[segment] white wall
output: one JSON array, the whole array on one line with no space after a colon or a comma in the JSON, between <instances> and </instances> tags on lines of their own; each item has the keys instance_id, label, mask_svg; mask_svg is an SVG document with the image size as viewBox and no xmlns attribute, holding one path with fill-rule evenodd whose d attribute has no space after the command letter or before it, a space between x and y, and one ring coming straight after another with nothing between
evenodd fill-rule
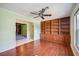
<instances>
[{"instance_id":1,"label":"white wall","mask_svg":"<svg viewBox=\"0 0 79 59\"><path fill-rule=\"evenodd\" d=\"M19 19L17 18L22 19L26 21L33 22L34 24L34 39L39 39L39 35L40 31L39 28L40 30L39 24L40 26L40 22L26 17L22 15L16 13L8 10L6 9L0 8L0 52L2 52L15 47L16 45L16 19Z\"/></svg>"},{"instance_id":2,"label":"white wall","mask_svg":"<svg viewBox=\"0 0 79 59\"><path fill-rule=\"evenodd\" d=\"M79 53L77 52L79 52L76 47L75 44L76 46L76 38L75 40L76 36L76 18L74 16L75 11L76 12L79 7L79 4L76 4L74 9L73 10L71 17L71 45L73 52L76 56L79 55Z\"/></svg>"}]
</instances>

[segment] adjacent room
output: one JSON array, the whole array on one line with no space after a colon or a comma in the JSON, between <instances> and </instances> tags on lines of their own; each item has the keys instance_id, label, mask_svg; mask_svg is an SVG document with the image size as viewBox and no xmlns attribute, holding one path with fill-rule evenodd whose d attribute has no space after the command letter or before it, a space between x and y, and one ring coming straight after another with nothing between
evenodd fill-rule
<instances>
[{"instance_id":1,"label":"adjacent room","mask_svg":"<svg viewBox=\"0 0 79 59\"><path fill-rule=\"evenodd\" d=\"M79 56L79 30L78 32L79 28L79 4L77 3L0 3L0 56Z\"/></svg>"},{"instance_id":2,"label":"adjacent room","mask_svg":"<svg viewBox=\"0 0 79 59\"><path fill-rule=\"evenodd\" d=\"M18 46L26 43L27 42L33 41L34 39L34 24L31 22L25 21L21 19L16 19L16 46ZM28 35L28 33L29 33L29 34Z\"/></svg>"}]
</instances>

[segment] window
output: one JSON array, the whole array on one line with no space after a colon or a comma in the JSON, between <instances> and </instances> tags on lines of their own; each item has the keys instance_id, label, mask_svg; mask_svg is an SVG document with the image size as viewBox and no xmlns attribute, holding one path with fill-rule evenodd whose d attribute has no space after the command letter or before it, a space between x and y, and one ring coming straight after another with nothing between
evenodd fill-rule
<instances>
[{"instance_id":1,"label":"window","mask_svg":"<svg viewBox=\"0 0 79 59\"><path fill-rule=\"evenodd\" d=\"M76 45L79 51L79 9L76 13Z\"/></svg>"}]
</instances>

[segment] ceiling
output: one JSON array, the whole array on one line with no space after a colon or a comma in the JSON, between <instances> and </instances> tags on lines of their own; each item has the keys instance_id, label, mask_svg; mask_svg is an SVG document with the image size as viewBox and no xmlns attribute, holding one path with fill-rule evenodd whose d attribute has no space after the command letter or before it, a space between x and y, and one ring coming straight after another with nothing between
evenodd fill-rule
<instances>
[{"instance_id":1,"label":"ceiling","mask_svg":"<svg viewBox=\"0 0 79 59\"><path fill-rule=\"evenodd\" d=\"M7 9L18 13L27 17L30 17L31 19L40 20L40 21L43 20L39 17L40 18L32 18L35 16L29 13L33 11L38 11L47 6L49 7L48 11L47 9L45 13L50 13L53 15L50 17L45 17L44 21L45 20L48 20L58 18L70 16L72 12L73 8L75 4L71 3L0 3L0 7L2 8L6 8Z\"/></svg>"}]
</instances>

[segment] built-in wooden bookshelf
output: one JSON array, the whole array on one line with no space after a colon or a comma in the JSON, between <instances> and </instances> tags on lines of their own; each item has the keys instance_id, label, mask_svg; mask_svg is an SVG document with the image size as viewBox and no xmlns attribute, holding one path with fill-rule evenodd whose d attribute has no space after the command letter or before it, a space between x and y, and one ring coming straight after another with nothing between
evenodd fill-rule
<instances>
[{"instance_id":1,"label":"built-in wooden bookshelf","mask_svg":"<svg viewBox=\"0 0 79 59\"><path fill-rule=\"evenodd\" d=\"M69 17L65 17L63 18L55 19L46 21L42 21L41 24L41 39L47 40L53 42L55 42L58 43L56 42L61 43L65 44L65 42L68 46L70 43L70 18Z\"/></svg>"},{"instance_id":2,"label":"built-in wooden bookshelf","mask_svg":"<svg viewBox=\"0 0 79 59\"><path fill-rule=\"evenodd\" d=\"M60 21L60 33L67 34L71 33L70 32L70 22L69 17L65 17L67 18L61 18Z\"/></svg>"},{"instance_id":3,"label":"built-in wooden bookshelf","mask_svg":"<svg viewBox=\"0 0 79 59\"><path fill-rule=\"evenodd\" d=\"M49 33L50 35L50 21L44 21L45 23L45 33Z\"/></svg>"},{"instance_id":4,"label":"built-in wooden bookshelf","mask_svg":"<svg viewBox=\"0 0 79 59\"><path fill-rule=\"evenodd\" d=\"M50 33L51 34L56 33L60 34L58 33L66 34L70 32L70 22L69 17L67 17L63 18L57 19L46 21L41 22L41 32L46 33Z\"/></svg>"},{"instance_id":5,"label":"built-in wooden bookshelf","mask_svg":"<svg viewBox=\"0 0 79 59\"><path fill-rule=\"evenodd\" d=\"M58 33L59 33L59 20L57 19L53 20L51 20L51 34Z\"/></svg>"},{"instance_id":6,"label":"built-in wooden bookshelf","mask_svg":"<svg viewBox=\"0 0 79 59\"><path fill-rule=\"evenodd\" d=\"M41 22L41 33L45 33L45 22L43 22L45 21Z\"/></svg>"}]
</instances>

